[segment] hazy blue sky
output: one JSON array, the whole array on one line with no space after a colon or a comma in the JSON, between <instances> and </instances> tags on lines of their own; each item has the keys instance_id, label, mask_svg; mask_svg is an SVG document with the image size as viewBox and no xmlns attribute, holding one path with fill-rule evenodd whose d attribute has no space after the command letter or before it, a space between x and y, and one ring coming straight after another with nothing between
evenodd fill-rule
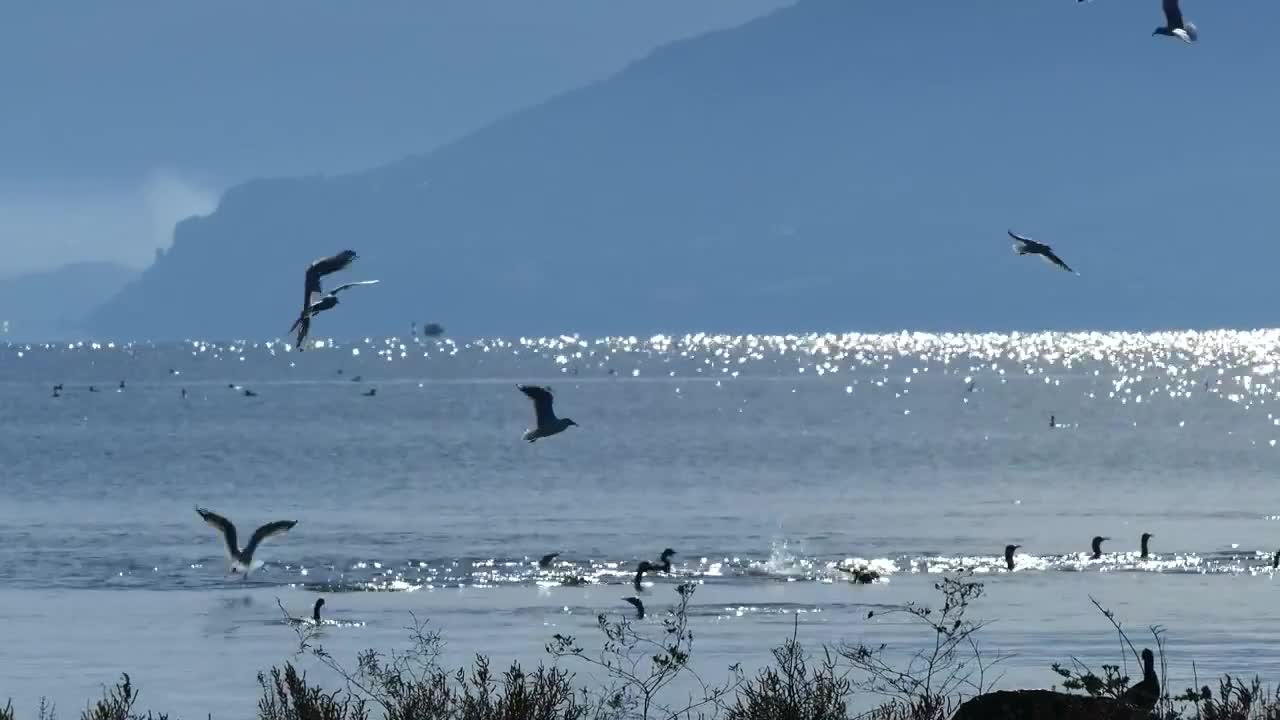
<instances>
[{"instance_id":1,"label":"hazy blue sky","mask_svg":"<svg viewBox=\"0 0 1280 720\"><path fill-rule=\"evenodd\" d=\"M393 0L357 4L337 0L88 2L10 3L0 24L0 241L8 262L0 276L78 260L113 259L145 265L179 218L213 209L221 188L255 176L341 172L368 167L427 150L509 112L609 74L667 41L738 23L790 2L783 0Z\"/></svg>"}]
</instances>

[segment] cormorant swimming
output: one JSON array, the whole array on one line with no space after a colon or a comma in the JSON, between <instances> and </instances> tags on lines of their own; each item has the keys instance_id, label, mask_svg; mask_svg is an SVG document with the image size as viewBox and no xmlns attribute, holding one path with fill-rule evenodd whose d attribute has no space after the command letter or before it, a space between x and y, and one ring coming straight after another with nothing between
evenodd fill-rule
<instances>
[{"instance_id":1,"label":"cormorant swimming","mask_svg":"<svg viewBox=\"0 0 1280 720\"><path fill-rule=\"evenodd\" d=\"M518 389L533 401L535 412L536 427L525 431L521 438L531 443L539 439L558 434L571 426L578 425L570 418L557 418L553 409L553 396L550 390L544 387L527 385L519 385Z\"/></svg>"},{"instance_id":2,"label":"cormorant swimming","mask_svg":"<svg viewBox=\"0 0 1280 720\"><path fill-rule=\"evenodd\" d=\"M310 622L315 625L321 625L320 609L325 603L324 598L318 598L314 604L312 616ZM289 620L290 624L299 625L305 624L309 621L303 618L290 617Z\"/></svg>"},{"instance_id":3,"label":"cormorant swimming","mask_svg":"<svg viewBox=\"0 0 1280 720\"><path fill-rule=\"evenodd\" d=\"M541 557L538 563L539 568L544 569L549 569L553 564L555 560L559 555L561 553L555 552L549 553Z\"/></svg>"},{"instance_id":4,"label":"cormorant swimming","mask_svg":"<svg viewBox=\"0 0 1280 720\"><path fill-rule=\"evenodd\" d=\"M1099 536L1095 536L1092 540L1091 544L1092 550L1092 559L1100 559L1102 555L1101 543L1110 539L1109 537Z\"/></svg>"},{"instance_id":5,"label":"cormorant swimming","mask_svg":"<svg viewBox=\"0 0 1280 720\"><path fill-rule=\"evenodd\" d=\"M371 388L362 394L367 397L375 397L377 392L376 388Z\"/></svg>"},{"instance_id":6,"label":"cormorant swimming","mask_svg":"<svg viewBox=\"0 0 1280 720\"><path fill-rule=\"evenodd\" d=\"M1068 272L1079 274L1058 257L1047 244L1040 243L1027 237L1021 236L1009 229L1008 233L1014 240L1012 247L1018 255L1032 254L1039 255L1052 264Z\"/></svg>"},{"instance_id":7,"label":"cormorant swimming","mask_svg":"<svg viewBox=\"0 0 1280 720\"><path fill-rule=\"evenodd\" d=\"M634 606L637 612L637 619L644 619L645 615L645 611L643 603L639 598L633 596L629 596L622 599Z\"/></svg>"},{"instance_id":8,"label":"cormorant swimming","mask_svg":"<svg viewBox=\"0 0 1280 720\"><path fill-rule=\"evenodd\" d=\"M228 519L204 508L196 507L197 512L207 524L222 532L229 558L229 573L243 572L246 579L249 572L262 563L254 564L252 556L259 544L269 537L286 532L297 524L297 521L277 521L266 524L256 529L244 549L238 547L236 528Z\"/></svg>"},{"instance_id":9,"label":"cormorant swimming","mask_svg":"<svg viewBox=\"0 0 1280 720\"><path fill-rule=\"evenodd\" d=\"M1055 428L1056 426L1056 420L1055 416L1051 414L1049 421L1049 427L1051 428Z\"/></svg>"},{"instance_id":10,"label":"cormorant swimming","mask_svg":"<svg viewBox=\"0 0 1280 720\"><path fill-rule=\"evenodd\" d=\"M1176 37L1187 43L1194 43L1198 38L1198 32L1196 26L1192 23L1184 20L1179 4L1179 0L1163 0L1162 4L1166 20L1166 24L1155 29L1151 35L1159 35Z\"/></svg>"},{"instance_id":11,"label":"cormorant swimming","mask_svg":"<svg viewBox=\"0 0 1280 720\"><path fill-rule=\"evenodd\" d=\"M1141 537L1141 552L1140 559L1144 560L1149 558L1149 539L1155 536L1150 533L1143 533Z\"/></svg>"},{"instance_id":12,"label":"cormorant swimming","mask_svg":"<svg viewBox=\"0 0 1280 720\"><path fill-rule=\"evenodd\" d=\"M1014 555L1015 551L1021 547L1020 545L1012 544L1005 546L1005 558L1008 571L1013 571L1015 568Z\"/></svg>"},{"instance_id":13,"label":"cormorant swimming","mask_svg":"<svg viewBox=\"0 0 1280 720\"><path fill-rule=\"evenodd\" d=\"M1272 567L1273 569L1280 568L1280 551L1277 551L1273 558L1273 562Z\"/></svg>"},{"instance_id":14,"label":"cormorant swimming","mask_svg":"<svg viewBox=\"0 0 1280 720\"><path fill-rule=\"evenodd\" d=\"M243 396L248 397L257 397L258 395L256 392L250 389L243 389Z\"/></svg>"},{"instance_id":15,"label":"cormorant swimming","mask_svg":"<svg viewBox=\"0 0 1280 720\"><path fill-rule=\"evenodd\" d=\"M646 560L639 563L633 584L637 592L641 591L641 585L642 577L645 572L655 572L659 571L669 573L672 565L670 558L677 552L670 548L665 548L661 555L659 562L655 563Z\"/></svg>"}]
</instances>

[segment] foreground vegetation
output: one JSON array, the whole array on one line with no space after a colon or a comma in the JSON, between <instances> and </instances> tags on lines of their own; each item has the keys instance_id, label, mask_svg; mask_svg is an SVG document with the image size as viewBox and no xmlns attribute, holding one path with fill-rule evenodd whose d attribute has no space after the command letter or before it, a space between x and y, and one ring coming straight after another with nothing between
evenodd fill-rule
<instances>
[{"instance_id":1,"label":"foreground vegetation","mask_svg":"<svg viewBox=\"0 0 1280 720\"><path fill-rule=\"evenodd\" d=\"M1001 679L997 669L1008 658L984 653L978 641L984 623L968 618L969 604L982 595L983 585L964 575L939 582L940 606L908 605L879 613L897 615L920 627L923 646L903 664L891 661L884 645L841 644L810 652L793 636L772 651L773 663L749 677L735 664L717 679L703 678L690 664L694 638L687 611L696 586L679 585L676 603L664 614L660 631L642 631L625 618L598 615L594 649L571 636L556 634L546 646L550 660L529 671L514 663L500 674L479 654L470 667L450 670L440 664L442 637L414 617L407 652L361 652L350 667L324 650L316 626L296 626L299 653L318 660L342 678L342 687L329 690L313 684L290 661L259 674L258 720L631 720L947 720L965 698L986 694ZM1225 676L1214 689L1207 685L1172 695L1166 690L1148 716L1162 720L1280 720L1280 691L1265 689L1261 682ZM1088 698L1121 698L1132 683L1119 664L1102 666L1100 674L1074 658L1052 666L1064 689ZM82 720L167 720L167 715L134 710L140 695L128 675L79 714ZM1167 688L1163 630L1154 626L1149 630L1160 657L1160 687ZM1135 656L1137 651L1114 614L1097 606ZM42 701L33 718L49 720L59 717L54 707ZM17 720L12 704L0 708L0 720ZM578 683L575 668L591 671L592 684ZM870 711L851 712L855 700L858 707L877 706ZM695 692L678 693L674 687L696 687Z\"/></svg>"}]
</instances>

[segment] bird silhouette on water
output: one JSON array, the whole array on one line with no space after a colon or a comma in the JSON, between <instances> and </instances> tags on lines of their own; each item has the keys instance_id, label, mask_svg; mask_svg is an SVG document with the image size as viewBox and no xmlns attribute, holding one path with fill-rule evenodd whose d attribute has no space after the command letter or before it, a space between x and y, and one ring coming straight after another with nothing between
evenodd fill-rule
<instances>
[{"instance_id":1,"label":"bird silhouette on water","mask_svg":"<svg viewBox=\"0 0 1280 720\"><path fill-rule=\"evenodd\" d=\"M670 548L666 548L662 553L659 561L655 563L646 560L639 562L634 579L633 585L637 592L642 591L642 578L645 572L659 572L669 573L672 566L671 557L678 553Z\"/></svg>"},{"instance_id":2,"label":"bird silhouette on water","mask_svg":"<svg viewBox=\"0 0 1280 720\"><path fill-rule=\"evenodd\" d=\"M1101 558L1102 552L1101 546L1104 541L1110 540L1110 537L1096 536L1092 540L1091 544L1092 552L1092 559L1096 560Z\"/></svg>"},{"instance_id":3,"label":"bird silhouette on water","mask_svg":"<svg viewBox=\"0 0 1280 720\"><path fill-rule=\"evenodd\" d=\"M549 569L553 564L555 560L559 555L561 553L555 552L549 553L541 557L538 562L539 569Z\"/></svg>"},{"instance_id":4,"label":"bird silhouette on water","mask_svg":"<svg viewBox=\"0 0 1280 720\"><path fill-rule=\"evenodd\" d=\"M321 620L320 612L321 607L325 605L325 598L318 598L314 604L313 611L310 622L316 625L321 625ZM299 625L309 622L303 618L289 618L290 624Z\"/></svg>"},{"instance_id":5,"label":"bird silhouette on water","mask_svg":"<svg viewBox=\"0 0 1280 720\"><path fill-rule=\"evenodd\" d=\"M1141 552L1140 559L1144 560L1149 559L1150 554L1149 551L1149 541L1154 535L1150 533L1143 533L1140 540Z\"/></svg>"},{"instance_id":6,"label":"bird silhouette on water","mask_svg":"<svg viewBox=\"0 0 1280 720\"><path fill-rule=\"evenodd\" d=\"M1280 568L1280 551L1277 551L1273 557L1272 568L1275 569Z\"/></svg>"},{"instance_id":7,"label":"bird silhouette on water","mask_svg":"<svg viewBox=\"0 0 1280 720\"><path fill-rule=\"evenodd\" d=\"M1008 571L1013 571L1015 568L1014 555L1015 551L1021 547L1020 545L1010 544L1011 545L1006 545L1004 555Z\"/></svg>"},{"instance_id":8,"label":"bird silhouette on water","mask_svg":"<svg viewBox=\"0 0 1280 720\"><path fill-rule=\"evenodd\" d=\"M1185 20L1180 9L1179 0L1163 0L1162 5L1166 20L1166 25L1157 27L1153 32L1153 36L1159 35L1179 38L1186 43L1195 43L1198 38L1198 31L1194 24Z\"/></svg>"},{"instance_id":9,"label":"bird silhouette on water","mask_svg":"<svg viewBox=\"0 0 1280 720\"><path fill-rule=\"evenodd\" d=\"M645 615L645 608L640 598L632 596L622 598L624 601L629 603L634 606L637 612L637 619L644 619Z\"/></svg>"},{"instance_id":10,"label":"bird silhouette on water","mask_svg":"<svg viewBox=\"0 0 1280 720\"><path fill-rule=\"evenodd\" d=\"M370 397L375 397L377 392L376 388L370 388L369 390L363 393L363 396Z\"/></svg>"},{"instance_id":11,"label":"bird silhouette on water","mask_svg":"<svg viewBox=\"0 0 1280 720\"><path fill-rule=\"evenodd\" d=\"M529 385L519 385L518 389L532 400L534 406L536 426L525 431L521 438L531 443L539 439L559 434L569 427L578 425L570 418L558 418L555 414L553 407L554 398L549 388Z\"/></svg>"},{"instance_id":12,"label":"bird silhouette on water","mask_svg":"<svg viewBox=\"0 0 1280 720\"><path fill-rule=\"evenodd\" d=\"M262 563L254 564L253 555L259 545L268 538L288 531L298 523L293 520L272 522L261 526L255 530L246 546L242 549L238 546L237 530L233 523L221 515L200 507L196 507L197 512L205 522L222 533L229 559L229 573L243 573L245 577Z\"/></svg>"},{"instance_id":13,"label":"bird silhouette on water","mask_svg":"<svg viewBox=\"0 0 1280 720\"><path fill-rule=\"evenodd\" d=\"M1008 234L1014 241L1012 246L1017 255L1026 255L1030 254L1039 255L1047 261L1065 271L1078 275L1079 273L1075 271L1053 252L1050 246L1027 237L1021 236L1009 229Z\"/></svg>"},{"instance_id":14,"label":"bird silhouette on water","mask_svg":"<svg viewBox=\"0 0 1280 720\"><path fill-rule=\"evenodd\" d=\"M850 575L850 581L855 584L870 584L879 578L880 574L865 568L837 566L837 569Z\"/></svg>"}]
</instances>

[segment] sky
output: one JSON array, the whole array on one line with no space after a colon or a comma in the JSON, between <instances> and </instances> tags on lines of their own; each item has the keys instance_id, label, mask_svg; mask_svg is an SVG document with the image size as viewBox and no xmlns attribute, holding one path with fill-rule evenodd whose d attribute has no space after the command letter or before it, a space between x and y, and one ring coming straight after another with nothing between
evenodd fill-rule
<instances>
[{"instance_id":1,"label":"sky","mask_svg":"<svg viewBox=\"0 0 1280 720\"><path fill-rule=\"evenodd\" d=\"M7 260L0 277L91 259L144 267L170 240L175 221L214 210L222 189L254 177L338 173L372 167L433 149L514 111L611 74L663 43L740 23L787 4L789 0L389 0L356 4L339 0L281 0L272 3L150 0L114 3L76 1L12 4L0 26L0 244Z\"/></svg>"}]
</instances>

